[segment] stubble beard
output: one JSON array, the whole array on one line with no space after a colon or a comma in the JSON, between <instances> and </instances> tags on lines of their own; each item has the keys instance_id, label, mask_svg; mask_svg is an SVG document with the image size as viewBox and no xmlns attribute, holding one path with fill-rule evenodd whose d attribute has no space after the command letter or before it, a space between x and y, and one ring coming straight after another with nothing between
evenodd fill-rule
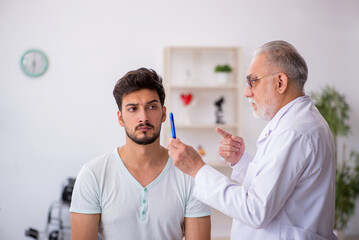
<instances>
[{"instance_id":1,"label":"stubble beard","mask_svg":"<svg viewBox=\"0 0 359 240\"><path fill-rule=\"evenodd\" d=\"M136 127L134 131L132 133L125 125L125 130L126 134L131 140L137 144L142 145L146 145L151 144L157 140L159 138L161 129L161 124L159 127L158 132L156 132L151 136L147 136L148 134L147 132L143 132L144 137L140 138L135 135L135 133L139 127L146 126L152 127L154 130L154 126L150 124L146 123L144 124L140 124Z\"/></svg>"}]
</instances>

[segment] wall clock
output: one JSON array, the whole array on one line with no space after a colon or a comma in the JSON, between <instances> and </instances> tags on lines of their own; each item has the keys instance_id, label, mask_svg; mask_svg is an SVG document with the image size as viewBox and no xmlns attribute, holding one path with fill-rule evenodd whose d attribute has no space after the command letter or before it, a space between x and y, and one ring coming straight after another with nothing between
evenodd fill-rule
<instances>
[{"instance_id":1,"label":"wall clock","mask_svg":"<svg viewBox=\"0 0 359 240\"><path fill-rule=\"evenodd\" d=\"M31 49L27 51L22 55L20 64L21 68L25 74L31 77L37 77L43 75L46 71L48 67L48 59L46 55L40 50L36 49Z\"/></svg>"}]
</instances>

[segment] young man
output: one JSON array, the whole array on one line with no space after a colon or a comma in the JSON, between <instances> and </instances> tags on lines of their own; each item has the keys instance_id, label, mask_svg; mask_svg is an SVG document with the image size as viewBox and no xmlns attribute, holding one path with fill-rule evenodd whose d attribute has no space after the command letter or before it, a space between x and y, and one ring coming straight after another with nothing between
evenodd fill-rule
<instances>
[{"instance_id":1,"label":"young man","mask_svg":"<svg viewBox=\"0 0 359 240\"><path fill-rule=\"evenodd\" d=\"M286 239L297 240L310 239L314 240L335 239L333 231L335 192L335 177L334 146L331 132L326 122L320 114L309 97L304 94L304 85L307 79L308 69L303 58L291 44L283 41L273 41L262 46L256 53L247 73L247 86L244 93L245 97L249 99L255 116L269 122L262 132L257 142L257 151L254 157L245 152L245 146L242 138L230 134L221 129L216 130L223 136L219 149L220 155L233 166L232 178L242 185L235 184L203 162L199 155L190 147L177 139L172 139L168 146L169 151L175 165L185 172L195 177L196 185L194 191L195 197L233 218L231 239Z\"/></svg>"},{"instance_id":2,"label":"young man","mask_svg":"<svg viewBox=\"0 0 359 240\"><path fill-rule=\"evenodd\" d=\"M168 154L168 150L160 145L160 137L161 125L166 119L165 94L161 78L152 70L141 68L129 72L116 83L113 93L119 108L118 115L118 120L121 126L125 128L126 136L126 144L108 153L85 164L79 173L74 188L71 206L71 227L73 240L81 240L104 239L108 240L117 239L139 240L144 239L181 239L185 236L186 240L195 239L210 239L210 208L192 197L192 191L194 187L194 179L180 171L172 165L172 161Z\"/></svg>"}]
</instances>

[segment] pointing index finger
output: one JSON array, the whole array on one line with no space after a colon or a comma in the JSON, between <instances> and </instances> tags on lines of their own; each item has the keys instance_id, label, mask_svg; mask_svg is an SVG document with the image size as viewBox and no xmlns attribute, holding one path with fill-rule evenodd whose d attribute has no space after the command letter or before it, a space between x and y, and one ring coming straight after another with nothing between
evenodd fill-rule
<instances>
[{"instance_id":1,"label":"pointing index finger","mask_svg":"<svg viewBox=\"0 0 359 240\"><path fill-rule=\"evenodd\" d=\"M216 130L222 137L226 138L230 138L232 135L224 130L220 128L216 128Z\"/></svg>"}]
</instances>

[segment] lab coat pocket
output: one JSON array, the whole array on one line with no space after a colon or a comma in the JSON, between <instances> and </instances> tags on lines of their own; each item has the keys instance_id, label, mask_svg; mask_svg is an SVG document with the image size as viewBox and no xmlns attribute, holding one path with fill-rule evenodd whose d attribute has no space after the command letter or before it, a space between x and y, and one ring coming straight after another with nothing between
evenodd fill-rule
<instances>
[{"instance_id":1,"label":"lab coat pocket","mask_svg":"<svg viewBox=\"0 0 359 240\"><path fill-rule=\"evenodd\" d=\"M280 240L325 240L327 239L319 235L304 229L292 226L281 225L280 230Z\"/></svg>"}]
</instances>

